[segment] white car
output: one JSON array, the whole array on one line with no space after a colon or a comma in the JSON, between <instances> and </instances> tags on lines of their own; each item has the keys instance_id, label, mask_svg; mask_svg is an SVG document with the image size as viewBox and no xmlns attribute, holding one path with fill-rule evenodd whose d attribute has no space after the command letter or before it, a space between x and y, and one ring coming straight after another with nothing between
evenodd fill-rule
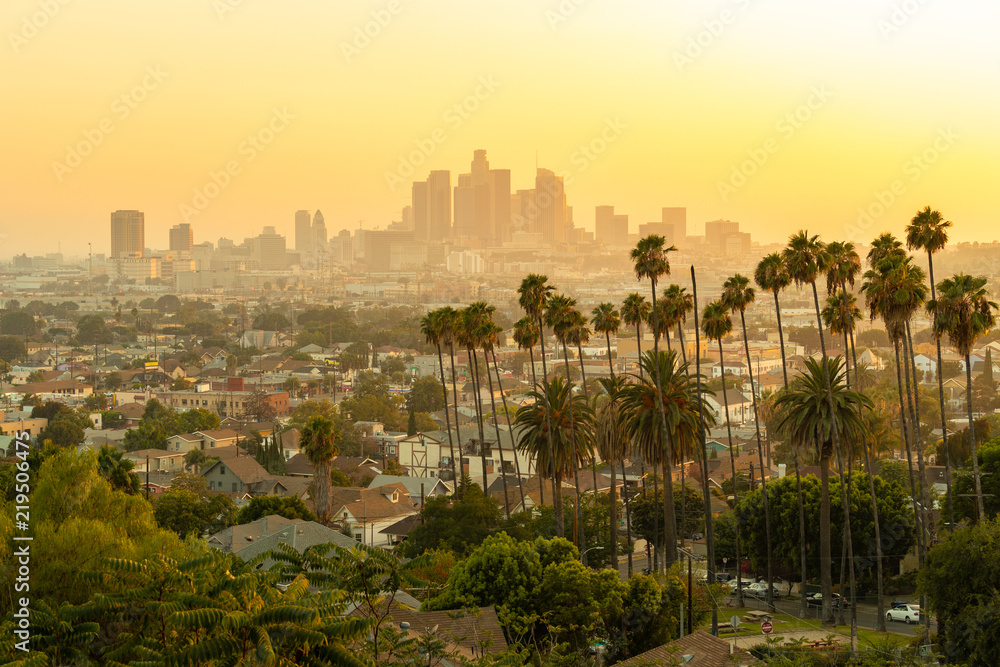
<instances>
[{"instance_id":1,"label":"white car","mask_svg":"<svg viewBox=\"0 0 1000 667\"><path fill-rule=\"evenodd\" d=\"M916 605L902 605L891 609L886 612L886 621L902 621L908 624L915 623L919 623L920 619L920 608Z\"/></svg>"},{"instance_id":2,"label":"white car","mask_svg":"<svg viewBox=\"0 0 1000 667\"><path fill-rule=\"evenodd\" d=\"M766 600L768 587L766 583L756 583L750 584L744 592L747 596L762 600ZM776 585L773 589L773 599L779 599L780 595Z\"/></svg>"}]
</instances>

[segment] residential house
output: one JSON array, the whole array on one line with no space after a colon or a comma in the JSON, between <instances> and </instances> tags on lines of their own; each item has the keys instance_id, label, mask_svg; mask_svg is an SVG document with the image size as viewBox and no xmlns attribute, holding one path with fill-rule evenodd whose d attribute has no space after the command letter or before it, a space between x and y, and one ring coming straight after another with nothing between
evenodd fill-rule
<instances>
[{"instance_id":1,"label":"residential house","mask_svg":"<svg viewBox=\"0 0 1000 667\"><path fill-rule=\"evenodd\" d=\"M301 554L308 548L315 545L331 543L344 548L352 548L356 541L336 531L315 522L298 519L290 519L277 515L270 515L249 523L230 527L207 538L208 545L225 553L235 554L244 560L249 560L262 553L276 549L279 543L287 544Z\"/></svg>"},{"instance_id":2,"label":"residential house","mask_svg":"<svg viewBox=\"0 0 1000 667\"><path fill-rule=\"evenodd\" d=\"M184 452L173 452L157 449L146 449L124 453L123 458L133 461L135 472L144 472L148 470L152 472L168 472L175 473L183 471L185 467Z\"/></svg>"},{"instance_id":3,"label":"residential house","mask_svg":"<svg viewBox=\"0 0 1000 667\"><path fill-rule=\"evenodd\" d=\"M718 423L723 423L727 420L731 423L742 424L753 420L753 407L752 400L748 398L740 391L733 389L728 389L725 393L725 397L721 396L721 392L706 396L706 403ZM725 402L728 402L728 415L726 415Z\"/></svg>"},{"instance_id":4,"label":"residential house","mask_svg":"<svg viewBox=\"0 0 1000 667\"><path fill-rule=\"evenodd\" d=\"M235 446L238 441L238 434L229 428L219 430L209 430L175 435L168 438L167 447L168 451L185 452L197 449L208 452L216 448Z\"/></svg>"},{"instance_id":5,"label":"residential house","mask_svg":"<svg viewBox=\"0 0 1000 667\"><path fill-rule=\"evenodd\" d=\"M39 395L50 394L62 396L78 396L83 397L93 395L93 387L83 383L71 380L65 381L48 381L27 383L16 386L15 392L23 395L34 394Z\"/></svg>"},{"instance_id":6,"label":"residential house","mask_svg":"<svg viewBox=\"0 0 1000 667\"><path fill-rule=\"evenodd\" d=\"M408 497L422 508L424 502L426 498L452 495L453 487L436 477L416 477L380 474L373 479L368 488L376 488L390 484L402 484L405 488Z\"/></svg>"},{"instance_id":7,"label":"residential house","mask_svg":"<svg viewBox=\"0 0 1000 667\"><path fill-rule=\"evenodd\" d=\"M258 483L270 480L271 476L252 456L230 458L226 461L218 460L200 473L208 482L209 490L240 493L249 493L253 495L265 495L256 491Z\"/></svg>"},{"instance_id":8,"label":"residential house","mask_svg":"<svg viewBox=\"0 0 1000 667\"><path fill-rule=\"evenodd\" d=\"M332 491L333 520L350 528L353 532L356 540L371 546L390 546L394 544L393 539L382 531L405 517L418 513L419 508L409 497L405 486L401 484L391 484L374 488L335 487Z\"/></svg>"},{"instance_id":9,"label":"residential house","mask_svg":"<svg viewBox=\"0 0 1000 667\"><path fill-rule=\"evenodd\" d=\"M742 667L757 664L757 659L742 650L733 652L731 640L713 636L702 629L681 638L617 663L618 667L636 667L648 665L690 665L700 667Z\"/></svg>"}]
</instances>

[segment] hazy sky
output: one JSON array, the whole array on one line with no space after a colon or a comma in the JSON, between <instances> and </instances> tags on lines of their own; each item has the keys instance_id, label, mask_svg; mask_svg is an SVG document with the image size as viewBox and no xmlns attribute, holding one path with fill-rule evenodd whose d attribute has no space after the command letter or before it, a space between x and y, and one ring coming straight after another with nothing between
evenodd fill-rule
<instances>
[{"instance_id":1,"label":"hazy sky","mask_svg":"<svg viewBox=\"0 0 1000 667\"><path fill-rule=\"evenodd\" d=\"M172 0L4 0L0 18L4 41L0 48L0 146L0 256L61 250L67 255L109 251L109 213L133 207L145 211L147 247L166 247L168 227L186 219L194 225L196 242L227 236L239 241L271 224L290 236L295 209L322 209L329 229L386 226L408 201L412 177L423 179L431 168L467 172L474 148L486 148L493 168L510 168L514 189L532 187L535 163L567 175L567 192L577 223L592 229L595 204L614 204L633 224L659 219L660 206L688 206L689 233L700 233L703 221L724 218L741 221L757 240L773 242L804 226L825 236L865 241L884 229L900 230L916 209L930 203L955 222L955 240L995 239L997 158L1000 154L1000 42L996 37L1000 5L980 0L724 0L669 2L662 0ZM858 225L859 206L876 215Z\"/></svg>"}]
</instances>

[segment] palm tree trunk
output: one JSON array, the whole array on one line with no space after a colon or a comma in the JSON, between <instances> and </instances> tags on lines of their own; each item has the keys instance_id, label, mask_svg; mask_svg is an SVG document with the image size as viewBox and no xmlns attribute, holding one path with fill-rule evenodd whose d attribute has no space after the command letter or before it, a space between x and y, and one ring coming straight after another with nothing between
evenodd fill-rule
<instances>
[{"instance_id":1,"label":"palm tree trunk","mask_svg":"<svg viewBox=\"0 0 1000 667\"><path fill-rule=\"evenodd\" d=\"M923 511L925 534L923 559L926 563L928 549L931 542L934 538L931 517L931 505L927 479L925 471L923 445L920 429L919 394L919 385L913 349L912 335L910 323L906 322L906 333L908 349L907 360L907 372L912 365L913 375L913 398L915 443L917 443L916 452L920 483L921 503ZM929 633L930 625L930 614L923 614L922 620ZM926 602L925 595L920 595L920 603L921 607L926 609Z\"/></svg>"},{"instance_id":2,"label":"palm tree trunk","mask_svg":"<svg viewBox=\"0 0 1000 667\"><path fill-rule=\"evenodd\" d=\"M659 521L654 518L653 523L653 543L650 547L649 552L652 563L650 568L650 572L659 572L659 565L662 558L662 551L659 532ZM654 507L659 497L659 487L657 475L657 467L655 461L652 464L653 488L654 493L653 497Z\"/></svg>"},{"instance_id":3,"label":"palm tree trunk","mask_svg":"<svg viewBox=\"0 0 1000 667\"><path fill-rule=\"evenodd\" d=\"M453 476L453 483L457 486L458 481L455 462L455 455L454 444L450 424L450 418L447 403L447 392L443 364L443 357L440 342L437 346L439 361L439 365L441 373L441 382L445 404L444 409L446 420L446 427L448 431L450 459Z\"/></svg>"},{"instance_id":4,"label":"palm tree trunk","mask_svg":"<svg viewBox=\"0 0 1000 667\"><path fill-rule=\"evenodd\" d=\"M486 447L484 431L484 423L481 398L481 386L478 375L478 358L473 347L469 349L471 374L473 383L474 401L477 418L482 469L483 475L483 491L484 495L488 495L488 479L486 453Z\"/></svg>"},{"instance_id":5,"label":"palm tree trunk","mask_svg":"<svg viewBox=\"0 0 1000 667\"><path fill-rule=\"evenodd\" d=\"M637 354L639 374L640 380L643 376L643 372L641 362L641 358L642 354L641 349L641 325L637 324L636 327L637 349Z\"/></svg>"},{"instance_id":6,"label":"palm tree trunk","mask_svg":"<svg viewBox=\"0 0 1000 667\"><path fill-rule=\"evenodd\" d=\"M556 532L558 537L564 537L564 518L562 514L561 503L561 493L558 487L562 482L556 480L555 469L555 458L554 447L551 440L552 429L551 416L548 410L546 410L546 417L547 423L550 460L553 467L552 476L553 493L554 503L557 495L559 496L560 506L556 514ZM544 337L544 326L541 314L539 313L538 318L540 350L543 368L543 383L548 386L547 365L545 354ZM534 366L532 369L534 374Z\"/></svg>"},{"instance_id":7,"label":"palm tree trunk","mask_svg":"<svg viewBox=\"0 0 1000 667\"><path fill-rule=\"evenodd\" d=\"M767 582L768 586L766 600L768 608L773 610L773 589L772 542L769 505L762 444L758 414L755 381L750 356L749 344L745 319L745 313L741 308L740 312L747 363L751 384L752 402L758 451L758 457L761 468L761 479L763 503L765 519L767 570Z\"/></svg>"},{"instance_id":8,"label":"palm tree trunk","mask_svg":"<svg viewBox=\"0 0 1000 667\"><path fill-rule=\"evenodd\" d=\"M618 565L617 538L617 526L618 522L616 490L617 474L617 462L612 457L611 486L609 490L609 496L610 516L609 521L610 553L610 560L612 565L617 569Z\"/></svg>"},{"instance_id":9,"label":"palm tree trunk","mask_svg":"<svg viewBox=\"0 0 1000 667\"><path fill-rule=\"evenodd\" d=\"M569 388L569 406L570 432L572 447L572 463L577 496L576 509L576 516L579 529L579 547L581 554L581 562L586 566L586 543L582 507L582 496L579 479L579 457L575 431L572 384L567 380ZM563 341L565 362L568 376L569 370L568 348L565 341Z\"/></svg>"},{"instance_id":10,"label":"palm tree trunk","mask_svg":"<svg viewBox=\"0 0 1000 667\"><path fill-rule=\"evenodd\" d=\"M986 519L977 449L975 438L973 417L972 396L971 357L967 353L966 360L967 392L967 410L968 414L970 443L974 480L974 488L976 496L977 510L977 523Z\"/></svg>"},{"instance_id":11,"label":"palm tree trunk","mask_svg":"<svg viewBox=\"0 0 1000 667\"><path fill-rule=\"evenodd\" d=\"M714 530L709 483L706 429L704 418L704 410L700 368L700 330L698 320L698 307L696 275L693 265L690 270L692 283L694 326L696 341L695 357L696 371L696 389L699 402L698 406L701 459L701 470L706 528L706 556L707 578L710 583L714 582L716 578L714 544ZM711 631L713 636L718 636L718 611L714 604L711 611L712 625Z\"/></svg>"},{"instance_id":12,"label":"palm tree trunk","mask_svg":"<svg viewBox=\"0 0 1000 667\"><path fill-rule=\"evenodd\" d=\"M923 531L923 541L920 553L918 553L918 568L922 567L926 554L926 550L931 536L931 532L928 520L928 505L925 499L926 478L924 474L922 460L922 440L920 426L919 409L916 405L915 398L918 394L918 388L915 377L911 391L911 372L912 350L908 322L904 330L902 343L904 356L903 364L906 395L911 423L912 445L913 453L917 460L919 474L915 476L919 495L920 511L920 524ZM910 459L909 464L912 468L913 463Z\"/></svg>"},{"instance_id":13,"label":"palm tree trunk","mask_svg":"<svg viewBox=\"0 0 1000 667\"><path fill-rule=\"evenodd\" d=\"M541 506L544 506L544 486L542 473L538 465L537 456L535 462L535 467L539 482L540 500ZM532 375L532 384L533 390L537 390L538 386L533 355L533 346L528 348Z\"/></svg>"},{"instance_id":14,"label":"palm tree trunk","mask_svg":"<svg viewBox=\"0 0 1000 667\"><path fill-rule=\"evenodd\" d=\"M628 573L630 578L633 573L633 550L630 514L630 496L627 484L627 476L624 464L624 458L622 458L623 482L623 498L625 510L627 541L627 547Z\"/></svg>"},{"instance_id":15,"label":"palm tree trunk","mask_svg":"<svg viewBox=\"0 0 1000 667\"><path fill-rule=\"evenodd\" d=\"M493 356L494 369L497 375L499 387L508 427L508 431L513 445L514 441L514 435L511 424L510 417L510 412L506 402L506 398L502 388L502 380L499 371L497 360L494 351ZM514 447L512 453L515 463L515 471L517 475L521 502L521 510L525 511L524 481L521 476L518 453L516 447Z\"/></svg>"},{"instance_id":16,"label":"palm tree trunk","mask_svg":"<svg viewBox=\"0 0 1000 667\"><path fill-rule=\"evenodd\" d=\"M583 362L582 349L582 344L579 340L577 344L583 391L584 396L589 405L589 393L587 389L585 367ZM594 487L593 490L595 506L596 507L597 496L598 492L598 481L596 471L596 458L597 454L595 449L591 458L591 463Z\"/></svg>"},{"instance_id":17,"label":"palm tree trunk","mask_svg":"<svg viewBox=\"0 0 1000 667\"><path fill-rule=\"evenodd\" d=\"M924 532L922 528L922 517L918 506L919 498L917 494L916 485L912 469L912 460L909 435L909 429L903 392L903 381L902 377L903 355L900 348L900 336L895 336L894 341L894 349L896 356L897 386L900 411L900 419L906 456L907 456L911 498L917 526L917 538L918 554L923 554L923 540Z\"/></svg>"},{"instance_id":18,"label":"palm tree trunk","mask_svg":"<svg viewBox=\"0 0 1000 667\"><path fill-rule=\"evenodd\" d=\"M681 351L683 363L687 364L686 346L685 345L682 326L680 322L678 322L677 327L679 344Z\"/></svg>"},{"instance_id":19,"label":"palm tree trunk","mask_svg":"<svg viewBox=\"0 0 1000 667\"><path fill-rule=\"evenodd\" d=\"M807 551L804 500L801 482L801 477L798 452L798 446L793 443L793 450L796 479L796 483L799 511L800 544L800 608L799 615L805 617L807 610L806 590L807 586Z\"/></svg>"},{"instance_id":20,"label":"palm tree trunk","mask_svg":"<svg viewBox=\"0 0 1000 667\"><path fill-rule=\"evenodd\" d=\"M654 334L654 362L653 367L655 374L654 380L657 388L656 394L661 423L662 439L665 449L664 479L665 495L672 497L672 455L667 423L662 397L662 389L659 368L659 357L658 336ZM664 569L668 568L677 560L676 541L676 526L672 501L667 508L665 504L664 517L665 528L664 542L665 546L664 559ZM656 283L654 278L651 282L652 290L652 307L654 332L658 331L656 297Z\"/></svg>"},{"instance_id":21,"label":"palm tree trunk","mask_svg":"<svg viewBox=\"0 0 1000 667\"><path fill-rule=\"evenodd\" d=\"M461 438L458 405L457 382L455 364L454 346L450 344L449 349L451 361L451 370L456 428L456 434L459 444L459 470L463 473L460 478L455 480L455 492L457 493L461 483L463 494L465 490L465 478L462 451L463 444Z\"/></svg>"},{"instance_id":22,"label":"palm tree trunk","mask_svg":"<svg viewBox=\"0 0 1000 667\"><path fill-rule=\"evenodd\" d=\"M841 485L844 519L844 540L847 550L847 565L850 570L851 604L852 602L851 624L852 652L856 652L858 648L857 643L857 629L856 606L854 596L856 589L854 566L853 540L851 528L850 497L851 480L850 471L850 460L848 456L848 469L846 483L842 476ZM846 597L843 587L843 565L841 569L840 602L841 618L844 614ZM837 453L838 461L838 467L843 470L843 457L839 449Z\"/></svg>"},{"instance_id":23,"label":"palm tree trunk","mask_svg":"<svg viewBox=\"0 0 1000 667\"><path fill-rule=\"evenodd\" d=\"M945 402L943 384L941 342L939 336L935 335L936 351L936 374L938 383L941 419L942 440L945 462L945 478L948 508L948 532L953 532L955 523L951 489L951 473L950 450L948 445L947 422L945 411ZM936 301L936 291L934 276L932 253L928 251L928 260L931 297L932 301Z\"/></svg>"},{"instance_id":24,"label":"palm tree trunk","mask_svg":"<svg viewBox=\"0 0 1000 667\"><path fill-rule=\"evenodd\" d=\"M489 366L489 356L490 350L484 348L484 360L486 364L486 369L490 394L491 407L493 414L496 438L497 452L499 457L501 474L503 486L504 504L506 518L510 520L510 499L508 493L508 487L499 426L499 421L496 414L496 406L491 372ZM500 381L498 373L498 382Z\"/></svg>"},{"instance_id":25,"label":"palm tree trunk","mask_svg":"<svg viewBox=\"0 0 1000 667\"><path fill-rule=\"evenodd\" d=\"M821 516L821 532L824 523L826 524L827 538L825 553L821 555L821 580L824 586L823 595L824 625L831 624L834 620L832 614L832 609L828 609L831 599L832 590L831 559L829 537L829 506L828 485L822 490L827 509L826 514ZM835 417L836 411L832 394L832 379L829 372L825 372L828 408L831 418L830 424L834 450L839 450L840 446L839 426ZM814 296L814 304L823 361L825 366L827 358L822 318L819 304L818 293L815 280L812 281L812 289ZM856 641L856 637L852 637L852 646ZM823 472L828 475L828 470Z\"/></svg>"},{"instance_id":26,"label":"palm tree trunk","mask_svg":"<svg viewBox=\"0 0 1000 667\"><path fill-rule=\"evenodd\" d=\"M561 535L564 529L563 506L563 501L561 485L561 474L553 473L553 504L557 534ZM552 466L553 471L557 470L554 460Z\"/></svg>"},{"instance_id":27,"label":"palm tree trunk","mask_svg":"<svg viewBox=\"0 0 1000 667\"><path fill-rule=\"evenodd\" d=\"M877 598L876 621L876 630L880 632L886 632L883 590L883 556L878 505L876 498L876 493L869 449L866 444L864 448L866 469L869 480L869 490L871 498L874 522L876 557Z\"/></svg>"},{"instance_id":28,"label":"palm tree trunk","mask_svg":"<svg viewBox=\"0 0 1000 667\"><path fill-rule=\"evenodd\" d=\"M610 331L606 331L606 341L608 354L609 368L610 376L613 380L615 376L614 373L613 364L611 355L610 338Z\"/></svg>"},{"instance_id":29,"label":"palm tree trunk","mask_svg":"<svg viewBox=\"0 0 1000 667\"><path fill-rule=\"evenodd\" d=\"M826 443L820 442L820 461L821 483L820 514L820 575L823 599L822 604L822 624L826 626L835 626L832 604L832 568L831 545L830 505L829 486L829 456L826 452Z\"/></svg>"},{"instance_id":30,"label":"palm tree trunk","mask_svg":"<svg viewBox=\"0 0 1000 667\"><path fill-rule=\"evenodd\" d=\"M730 417L728 410L728 401L722 342L721 336L717 341L720 354L720 363L722 382L722 391L724 407L724 418L726 425L729 442L729 448L733 486L733 511L735 512L738 505L738 480L736 468ZM742 563L739 530L737 525L735 540L736 553L735 557L737 578L736 601L738 607L743 607L742 574Z\"/></svg>"}]
</instances>

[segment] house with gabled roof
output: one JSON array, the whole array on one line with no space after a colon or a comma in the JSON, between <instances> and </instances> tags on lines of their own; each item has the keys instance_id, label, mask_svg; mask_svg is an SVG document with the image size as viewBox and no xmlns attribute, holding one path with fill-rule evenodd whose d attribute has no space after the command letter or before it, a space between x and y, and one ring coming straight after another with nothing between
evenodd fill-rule
<instances>
[{"instance_id":1,"label":"house with gabled roof","mask_svg":"<svg viewBox=\"0 0 1000 667\"><path fill-rule=\"evenodd\" d=\"M200 473L208 482L209 490L226 492L243 493L249 493L255 495L265 495L256 491L258 483L267 481L271 479L271 474L253 458L248 456L244 457L240 456L224 460L218 460L211 464Z\"/></svg>"}]
</instances>

